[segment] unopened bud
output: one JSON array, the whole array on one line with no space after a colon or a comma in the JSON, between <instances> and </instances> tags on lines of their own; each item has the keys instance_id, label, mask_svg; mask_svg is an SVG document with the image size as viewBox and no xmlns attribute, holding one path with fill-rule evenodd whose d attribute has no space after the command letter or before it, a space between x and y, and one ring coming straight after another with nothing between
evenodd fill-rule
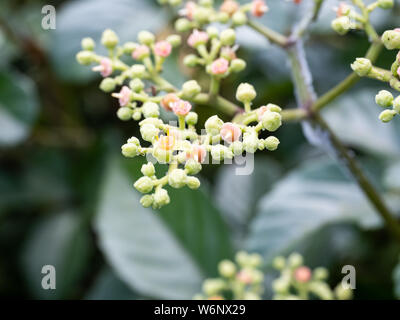
<instances>
[{"instance_id":1,"label":"unopened bud","mask_svg":"<svg viewBox=\"0 0 400 320\"><path fill-rule=\"evenodd\" d=\"M101 42L106 48L108 48L112 49L113 48L117 45L119 41L118 37L115 32L110 29L106 29L103 33L102 35Z\"/></svg>"},{"instance_id":2,"label":"unopened bud","mask_svg":"<svg viewBox=\"0 0 400 320\"><path fill-rule=\"evenodd\" d=\"M392 106L393 102L394 99L392 94L388 91L386 90L382 90L376 95L375 99L376 103L380 106L384 108L388 108L388 107Z\"/></svg>"},{"instance_id":3,"label":"unopened bud","mask_svg":"<svg viewBox=\"0 0 400 320\"><path fill-rule=\"evenodd\" d=\"M338 34L343 35L347 33L351 28L351 22L349 17L347 16L342 16L333 20L331 24L332 29L338 33Z\"/></svg>"},{"instance_id":4,"label":"unopened bud","mask_svg":"<svg viewBox=\"0 0 400 320\"><path fill-rule=\"evenodd\" d=\"M180 188L184 186L185 186L187 178L185 171L181 169L173 169L168 175L168 182L171 187L176 188Z\"/></svg>"},{"instance_id":5,"label":"unopened bud","mask_svg":"<svg viewBox=\"0 0 400 320\"><path fill-rule=\"evenodd\" d=\"M143 177L142 177L135 182L134 186L139 192L144 193L149 193L153 188L153 182L149 177L145 176Z\"/></svg>"},{"instance_id":6,"label":"unopened bud","mask_svg":"<svg viewBox=\"0 0 400 320\"><path fill-rule=\"evenodd\" d=\"M370 72L372 68L372 64L370 60L366 58L357 58L351 65L352 70L359 76L361 77L365 76Z\"/></svg>"}]
</instances>

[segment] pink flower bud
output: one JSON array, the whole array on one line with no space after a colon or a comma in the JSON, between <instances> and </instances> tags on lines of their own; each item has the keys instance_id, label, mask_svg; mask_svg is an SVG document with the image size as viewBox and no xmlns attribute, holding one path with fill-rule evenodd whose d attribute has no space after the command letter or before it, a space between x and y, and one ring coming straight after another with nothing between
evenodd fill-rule
<instances>
[{"instance_id":1,"label":"pink flower bud","mask_svg":"<svg viewBox=\"0 0 400 320\"><path fill-rule=\"evenodd\" d=\"M350 10L350 6L347 4L343 2L341 2L338 7L334 8L334 9L336 12L337 17L340 17L344 15L348 14L349 10Z\"/></svg>"},{"instance_id":2,"label":"pink flower bud","mask_svg":"<svg viewBox=\"0 0 400 320\"><path fill-rule=\"evenodd\" d=\"M186 158L189 159L193 159L200 163L202 163L204 162L207 155L206 147L198 145L193 145L191 150L190 151L186 153Z\"/></svg>"},{"instance_id":3,"label":"pink flower bud","mask_svg":"<svg viewBox=\"0 0 400 320\"><path fill-rule=\"evenodd\" d=\"M236 276L239 281L245 284L250 284L252 282L252 278L250 273L249 272L245 270L241 270Z\"/></svg>"},{"instance_id":4,"label":"pink flower bud","mask_svg":"<svg viewBox=\"0 0 400 320\"><path fill-rule=\"evenodd\" d=\"M238 140L240 138L241 134L242 133L240 128L238 126L228 122L223 124L220 131L221 137L223 140L229 143L231 143Z\"/></svg>"},{"instance_id":5,"label":"pink flower bud","mask_svg":"<svg viewBox=\"0 0 400 320\"><path fill-rule=\"evenodd\" d=\"M172 46L169 42L165 41L160 41L155 44L154 49L155 54L162 57L168 57L170 54L172 50Z\"/></svg>"},{"instance_id":6,"label":"pink flower bud","mask_svg":"<svg viewBox=\"0 0 400 320\"><path fill-rule=\"evenodd\" d=\"M190 36L189 35L188 41L187 41L190 46L194 48L201 44L206 44L209 38L209 37L207 33L202 31L194 30Z\"/></svg>"},{"instance_id":7,"label":"pink flower bud","mask_svg":"<svg viewBox=\"0 0 400 320\"><path fill-rule=\"evenodd\" d=\"M225 59L230 60L236 59L236 51L238 47L239 46L236 46L232 48L228 46L224 46L226 47L222 47L221 52L221 57L222 55Z\"/></svg>"},{"instance_id":8,"label":"pink flower bud","mask_svg":"<svg viewBox=\"0 0 400 320\"><path fill-rule=\"evenodd\" d=\"M261 119L263 115L267 110L268 112L268 107L266 106L262 106L256 111L258 119L260 122L261 120Z\"/></svg>"},{"instance_id":9,"label":"pink flower bud","mask_svg":"<svg viewBox=\"0 0 400 320\"><path fill-rule=\"evenodd\" d=\"M232 0L225 0L223 4L221 5L220 10L222 12L226 13L231 16L239 9L239 5L236 1Z\"/></svg>"},{"instance_id":10,"label":"pink flower bud","mask_svg":"<svg viewBox=\"0 0 400 320\"><path fill-rule=\"evenodd\" d=\"M127 86L123 86L120 92L112 94L112 96L119 99L119 102L120 106L126 106L130 101L131 94L132 92Z\"/></svg>"},{"instance_id":11,"label":"pink flower bud","mask_svg":"<svg viewBox=\"0 0 400 320\"><path fill-rule=\"evenodd\" d=\"M226 59L222 58L219 58L213 62L211 66L211 70L212 74L216 75L220 75L224 74L228 71L229 67L229 63Z\"/></svg>"},{"instance_id":12,"label":"pink flower bud","mask_svg":"<svg viewBox=\"0 0 400 320\"><path fill-rule=\"evenodd\" d=\"M150 52L149 48L145 45L139 45L132 53L132 57L136 60L141 60L147 56L148 56Z\"/></svg>"},{"instance_id":13,"label":"pink flower bud","mask_svg":"<svg viewBox=\"0 0 400 320\"><path fill-rule=\"evenodd\" d=\"M168 111L172 111L172 107L171 109L173 103L179 101L180 99L175 95L177 94L169 93L161 100L161 105L164 109Z\"/></svg>"},{"instance_id":14,"label":"pink flower bud","mask_svg":"<svg viewBox=\"0 0 400 320\"><path fill-rule=\"evenodd\" d=\"M187 115L190 111L192 107L190 103L186 101L182 100L178 100L178 101L172 103L171 106L172 109L174 113L178 116L183 116Z\"/></svg>"},{"instance_id":15,"label":"pink flower bud","mask_svg":"<svg viewBox=\"0 0 400 320\"><path fill-rule=\"evenodd\" d=\"M308 282L311 278L311 270L307 267L303 266L296 269L294 275L296 281L302 283Z\"/></svg>"},{"instance_id":16,"label":"pink flower bud","mask_svg":"<svg viewBox=\"0 0 400 320\"><path fill-rule=\"evenodd\" d=\"M194 15L194 13L196 9L196 3L195 3L192 1L188 1L183 9L180 10L179 13L181 16L185 16L187 19L192 20Z\"/></svg>"},{"instance_id":17,"label":"pink flower bud","mask_svg":"<svg viewBox=\"0 0 400 320\"><path fill-rule=\"evenodd\" d=\"M112 65L112 61L108 58L104 58L100 60L100 65L94 67L92 70L96 72L100 72L100 73L103 77L107 77L111 75L113 71Z\"/></svg>"},{"instance_id":18,"label":"pink flower bud","mask_svg":"<svg viewBox=\"0 0 400 320\"><path fill-rule=\"evenodd\" d=\"M263 0L254 0L252 4L252 6L251 13L256 17L260 17L264 15L268 10L268 7Z\"/></svg>"}]
</instances>

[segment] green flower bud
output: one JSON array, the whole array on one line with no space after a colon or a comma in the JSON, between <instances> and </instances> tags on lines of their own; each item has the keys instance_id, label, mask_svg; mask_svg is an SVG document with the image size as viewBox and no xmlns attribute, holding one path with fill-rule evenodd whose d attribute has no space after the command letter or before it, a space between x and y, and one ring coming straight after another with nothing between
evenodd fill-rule
<instances>
[{"instance_id":1,"label":"green flower bud","mask_svg":"<svg viewBox=\"0 0 400 320\"><path fill-rule=\"evenodd\" d=\"M200 186L200 180L198 178L194 177L187 177L187 181L186 182L187 186L191 189L198 189Z\"/></svg>"},{"instance_id":2,"label":"green flower bud","mask_svg":"<svg viewBox=\"0 0 400 320\"><path fill-rule=\"evenodd\" d=\"M232 278L236 273L236 266L232 261L228 260L222 260L218 265L218 269L221 276L228 278Z\"/></svg>"},{"instance_id":3,"label":"green flower bud","mask_svg":"<svg viewBox=\"0 0 400 320\"><path fill-rule=\"evenodd\" d=\"M273 290L277 293L285 294L289 292L288 291L290 286L290 279L289 279L285 277L281 277L283 278L279 278L273 281L272 286Z\"/></svg>"},{"instance_id":4,"label":"green flower bud","mask_svg":"<svg viewBox=\"0 0 400 320\"><path fill-rule=\"evenodd\" d=\"M194 175L200 172L202 168L201 164L195 160L194 159L190 159L186 161L185 168L186 172L191 175ZM184 152L183 154L185 156L186 156Z\"/></svg>"},{"instance_id":5,"label":"green flower bud","mask_svg":"<svg viewBox=\"0 0 400 320\"><path fill-rule=\"evenodd\" d=\"M385 46L388 50L396 49L400 49L400 30L396 29L394 30L388 30L383 33L382 37L382 41Z\"/></svg>"},{"instance_id":6,"label":"green flower bud","mask_svg":"<svg viewBox=\"0 0 400 320\"><path fill-rule=\"evenodd\" d=\"M168 182L171 187L176 188L181 188L186 185L187 176L184 170L180 169L173 169L168 175Z\"/></svg>"},{"instance_id":7,"label":"green flower bud","mask_svg":"<svg viewBox=\"0 0 400 320\"><path fill-rule=\"evenodd\" d=\"M202 288L204 293L209 296L214 296L218 294L221 290L224 290L225 286L225 282L221 279L206 279L203 284L203 288Z\"/></svg>"},{"instance_id":8,"label":"green flower bud","mask_svg":"<svg viewBox=\"0 0 400 320\"><path fill-rule=\"evenodd\" d=\"M179 18L175 23L175 29L179 32L185 32L190 30L192 26L191 22L188 19L184 18Z\"/></svg>"},{"instance_id":9,"label":"green flower bud","mask_svg":"<svg viewBox=\"0 0 400 320\"><path fill-rule=\"evenodd\" d=\"M280 143L279 139L273 136L269 136L269 137L265 139L264 144L267 149L267 150L271 151L275 151Z\"/></svg>"},{"instance_id":10,"label":"green flower bud","mask_svg":"<svg viewBox=\"0 0 400 320\"><path fill-rule=\"evenodd\" d=\"M139 146L140 146L140 142L138 138L134 137L132 137L128 139L127 142L127 143L131 143L136 145Z\"/></svg>"},{"instance_id":11,"label":"green flower bud","mask_svg":"<svg viewBox=\"0 0 400 320\"><path fill-rule=\"evenodd\" d=\"M241 102L243 103L247 103L253 101L256 96L256 92L253 86L247 83L243 83L238 86L236 94L236 99Z\"/></svg>"},{"instance_id":12,"label":"green flower bud","mask_svg":"<svg viewBox=\"0 0 400 320\"><path fill-rule=\"evenodd\" d=\"M266 111L262 116L261 120L263 127L264 128L269 131L272 132L276 131L282 124L282 116L278 113L276 112Z\"/></svg>"},{"instance_id":13,"label":"green flower bud","mask_svg":"<svg viewBox=\"0 0 400 320\"><path fill-rule=\"evenodd\" d=\"M145 195L141 197L140 202L142 206L146 208L151 206L152 205L154 200L153 199L153 195Z\"/></svg>"},{"instance_id":14,"label":"green flower bud","mask_svg":"<svg viewBox=\"0 0 400 320\"><path fill-rule=\"evenodd\" d=\"M125 54L130 54L128 55L132 54L133 51L136 50L136 49L139 45L137 43L133 42L128 42L124 44L123 49L123 50Z\"/></svg>"},{"instance_id":15,"label":"green flower bud","mask_svg":"<svg viewBox=\"0 0 400 320\"><path fill-rule=\"evenodd\" d=\"M236 39L236 33L234 29L229 28L222 31L220 35L220 38L222 45L227 46L231 46L235 43Z\"/></svg>"},{"instance_id":16,"label":"green flower bud","mask_svg":"<svg viewBox=\"0 0 400 320\"><path fill-rule=\"evenodd\" d=\"M256 134L254 133L245 133L243 136L243 146L245 151L249 153L254 153L256 152L258 148L258 144L259 140Z\"/></svg>"},{"instance_id":17,"label":"green flower bud","mask_svg":"<svg viewBox=\"0 0 400 320\"><path fill-rule=\"evenodd\" d=\"M217 15L217 21L223 24L225 24L229 21L230 17L228 13L224 12L219 12Z\"/></svg>"},{"instance_id":18,"label":"green flower bud","mask_svg":"<svg viewBox=\"0 0 400 320\"><path fill-rule=\"evenodd\" d=\"M153 151L152 155L161 163L168 163L170 162L173 155L173 154L172 150L165 150L161 148L154 148Z\"/></svg>"},{"instance_id":19,"label":"green flower bud","mask_svg":"<svg viewBox=\"0 0 400 320\"><path fill-rule=\"evenodd\" d=\"M241 11L238 11L234 13L232 17L232 22L237 26L241 26L246 24L248 19L245 13Z\"/></svg>"},{"instance_id":20,"label":"green flower bud","mask_svg":"<svg viewBox=\"0 0 400 320\"><path fill-rule=\"evenodd\" d=\"M283 270L285 268L286 264L286 260L285 258L281 256L278 256L273 259L272 264L273 267L278 270Z\"/></svg>"},{"instance_id":21,"label":"green flower bud","mask_svg":"<svg viewBox=\"0 0 400 320\"><path fill-rule=\"evenodd\" d=\"M138 145L137 145L133 143L129 143L122 145L121 150L122 150L122 154L126 157L136 157L134 156L138 155Z\"/></svg>"},{"instance_id":22,"label":"green flower bud","mask_svg":"<svg viewBox=\"0 0 400 320\"><path fill-rule=\"evenodd\" d=\"M394 111L396 111L399 115L400 113L400 96L398 96L393 102L393 107Z\"/></svg>"},{"instance_id":23,"label":"green flower bud","mask_svg":"<svg viewBox=\"0 0 400 320\"><path fill-rule=\"evenodd\" d=\"M153 164L154 163L148 162L147 164L143 164L141 168L141 171L143 175L150 177L154 176L155 172L155 168Z\"/></svg>"},{"instance_id":24,"label":"green flower bud","mask_svg":"<svg viewBox=\"0 0 400 320\"><path fill-rule=\"evenodd\" d=\"M142 115L141 111L139 110L134 110L133 114L132 116L133 120L137 121L141 119Z\"/></svg>"},{"instance_id":25,"label":"green flower bud","mask_svg":"<svg viewBox=\"0 0 400 320\"><path fill-rule=\"evenodd\" d=\"M76 56L76 60L77 60L79 64L86 65L90 65L93 61L94 63L94 55L92 51L89 51L85 50L87 51L82 51L78 52Z\"/></svg>"},{"instance_id":26,"label":"green flower bud","mask_svg":"<svg viewBox=\"0 0 400 320\"><path fill-rule=\"evenodd\" d=\"M146 70L144 65L138 64L134 64L130 69L130 74L131 78L143 78L145 74Z\"/></svg>"},{"instance_id":27,"label":"green flower bud","mask_svg":"<svg viewBox=\"0 0 400 320\"><path fill-rule=\"evenodd\" d=\"M378 0L378 6L382 9L389 9L393 8L394 4L394 1L392 0Z\"/></svg>"},{"instance_id":28,"label":"green flower bud","mask_svg":"<svg viewBox=\"0 0 400 320\"><path fill-rule=\"evenodd\" d=\"M153 188L153 182L149 177L145 176L140 178L135 182L134 186L139 192L144 193L149 193Z\"/></svg>"},{"instance_id":29,"label":"green flower bud","mask_svg":"<svg viewBox=\"0 0 400 320\"><path fill-rule=\"evenodd\" d=\"M186 115L185 120L188 125L196 125L198 120L198 116L197 113L193 112L190 112Z\"/></svg>"},{"instance_id":30,"label":"green flower bud","mask_svg":"<svg viewBox=\"0 0 400 320\"><path fill-rule=\"evenodd\" d=\"M248 265L249 255L244 251L240 251L236 253L235 258L236 262L242 267L244 267Z\"/></svg>"},{"instance_id":31,"label":"green flower bud","mask_svg":"<svg viewBox=\"0 0 400 320\"><path fill-rule=\"evenodd\" d=\"M261 299L260 295L253 292L247 291L243 294L243 300L261 300Z\"/></svg>"},{"instance_id":32,"label":"green flower bud","mask_svg":"<svg viewBox=\"0 0 400 320\"><path fill-rule=\"evenodd\" d=\"M243 71L246 67L246 62L244 60L240 59L233 59L231 62L231 63L230 67L233 72L239 72Z\"/></svg>"},{"instance_id":33,"label":"green flower bud","mask_svg":"<svg viewBox=\"0 0 400 320\"><path fill-rule=\"evenodd\" d=\"M205 122L205 128L207 133L213 136L219 134L221 128L223 124L223 121L216 115L215 115L211 117Z\"/></svg>"},{"instance_id":34,"label":"green flower bud","mask_svg":"<svg viewBox=\"0 0 400 320\"><path fill-rule=\"evenodd\" d=\"M352 70L360 77L365 76L370 72L372 68L372 64L370 60L365 58L357 58L351 65Z\"/></svg>"},{"instance_id":35,"label":"green flower bud","mask_svg":"<svg viewBox=\"0 0 400 320\"><path fill-rule=\"evenodd\" d=\"M288 265L293 268L296 268L301 266L302 264L303 266L303 258L300 254L296 253L293 253L289 255L288 260Z\"/></svg>"},{"instance_id":36,"label":"green flower bud","mask_svg":"<svg viewBox=\"0 0 400 320\"><path fill-rule=\"evenodd\" d=\"M243 143L240 141L235 141L233 142L232 142L230 146L229 146L235 156L241 155L243 152Z\"/></svg>"},{"instance_id":37,"label":"green flower bud","mask_svg":"<svg viewBox=\"0 0 400 320\"><path fill-rule=\"evenodd\" d=\"M376 96L375 99L376 103L380 106L384 108L388 108L388 107L392 106L393 100L394 100L393 96L389 91L385 90L381 90Z\"/></svg>"},{"instance_id":38,"label":"green flower bud","mask_svg":"<svg viewBox=\"0 0 400 320\"><path fill-rule=\"evenodd\" d=\"M155 209L160 208L170 203L170 198L168 194L167 190L160 188L159 190L158 188L154 194L154 201L153 206Z\"/></svg>"},{"instance_id":39,"label":"green flower bud","mask_svg":"<svg viewBox=\"0 0 400 320\"><path fill-rule=\"evenodd\" d=\"M155 118L149 117L151 118L147 118L141 121L139 124L141 126L145 124L150 124L156 126L154 127L159 127L163 125L163 121L161 119Z\"/></svg>"},{"instance_id":40,"label":"green flower bud","mask_svg":"<svg viewBox=\"0 0 400 320\"><path fill-rule=\"evenodd\" d=\"M177 6L182 4L182 0L169 0L169 4L172 6Z\"/></svg>"},{"instance_id":41,"label":"green flower bud","mask_svg":"<svg viewBox=\"0 0 400 320\"><path fill-rule=\"evenodd\" d=\"M140 130L142 137L145 141L152 142L158 134L160 130L153 125L151 124L145 124L141 126Z\"/></svg>"},{"instance_id":42,"label":"green flower bud","mask_svg":"<svg viewBox=\"0 0 400 320\"><path fill-rule=\"evenodd\" d=\"M145 86L143 82L138 78L135 78L129 82L129 87L133 90L131 91L137 92L137 93L142 91L143 90Z\"/></svg>"},{"instance_id":43,"label":"green flower bud","mask_svg":"<svg viewBox=\"0 0 400 320\"><path fill-rule=\"evenodd\" d=\"M252 283L255 284L261 284L264 280L264 274L259 270L255 269L251 271L252 279Z\"/></svg>"},{"instance_id":44,"label":"green flower bud","mask_svg":"<svg viewBox=\"0 0 400 320\"><path fill-rule=\"evenodd\" d=\"M153 117L155 118L159 116L160 115L159 108L158 104L157 104L153 102L147 102L143 104L142 109L143 114L145 118L149 118Z\"/></svg>"},{"instance_id":45,"label":"green flower bud","mask_svg":"<svg viewBox=\"0 0 400 320\"><path fill-rule=\"evenodd\" d=\"M101 82L99 87L100 87L101 90L105 92L111 92L115 90L116 85L116 81L112 78L104 78Z\"/></svg>"},{"instance_id":46,"label":"green flower bud","mask_svg":"<svg viewBox=\"0 0 400 320\"><path fill-rule=\"evenodd\" d=\"M318 281L314 281L309 284L309 290L313 293L319 297L323 300L332 300L333 298L332 290L330 288L326 283Z\"/></svg>"},{"instance_id":47,"label":"green flower bud","mask_svg":"<svg viewBox=\"0 0 400 320\"><path fill-rule=\"evenodd\" d=\"M194 67L196 66L198 61L198 57L197 56L193 54L190 54L186 56L183 61L184 65L190 67Z\"/></svg>"},{"instance_id":48,"label":"green flower bud","mask_svg":"<svg viewBox=\"0 0 400 320\"><path fill-rule=\"evenodd\" d=\"M194 11L193 18L195 21L201 24L205 24L205 23L209 22L209 17L210 17L212 12L209 8L201 7L197 7Z\"/></svg>"},{"instance_id":49,"label":"green flower bud","mask_svg":"<svg viewBox=\"0 0 400 320\"><path fill-rule=\"evenodd\" d=\"M103 33L102 35L101 42L105 47L111 49L115 47L119 43L119 39L115 32L110 29L106 29Z\"/></svg>"},{"instance_id":50,"label":"green flower bud","mask_svg":"<svg viewBox=\"0 0 400 320\"><path fill-rule=\"evenodd\" d=\"M261 266L263 261L262 256L260 254L254 253L249 256L249 265L252 267L257 268Z\"/></svg>"},{"instance_id":51,"label":"green flower bud","mask_svg":"<svg viewBox=\"0 0 400 320\"><path fill-rule=\"evenodd\" d=\"M174 48L179 46L181 44L182 40L180 35L171 35L166 38L166 41L170 43Z\"/></svg>"},{"instance_id":52,"label":"green flower bud","mask_svg":"<svg viewBox=\"0 0 400 320\"><path fill-rule=\"evenodd\" d=\"M313 275L315 280L326 280L328 277L328 271L327 269L322 267L319 267L314 270Z\"/></svg>"},{"instance_id":53,"label":"green flower bud","mask_svg":"<svg viewBox=\"0 0 400 320\"><path fill-rule=\"evenodd\" d=\"M228 159L232 159L233 158L233 154L231 150L227 147L223 145L216 145L211 147L211 157L217 161L220 161L226 158Z\"/></svg>"},{"instance_id":54,"label":"green flower bud","mask_svg":"<svg viewBox=\"0 0 400 320\"><path fill-rule=\"evenodd\" d=\"M198 84L196 80L192 80L185 82L182 86L182 92L185 98L189 99L192 98L201 92L201 88L199 84Z\"/></svg>"},{"instance_id":55,"label":"green flower bud","mask_svg":"<svg viewBox=\"0 0 400 320\"><path fill-rule=\"evenodd\" d=\"M208 34L210 38L214 38L218 37L219 33L218 29L215 27L212 26L208 27L206 31Z\"/></svg>"},{"instance_id":56,"label":"green flower bud","mask_svg":"<svg viewBox=\"0 0 400 320\"><path fill-rule=\"evenodd\" d=\"M117 115L119 119L123 121L127 121L131 119L133 112L133 110L131 108L127 107L120 107L117 112Z\"/></svg>"},{"instance_id":57,"label":"green flower bud","mask_svg":"<svg viewBox=\"0 0 400 320\"><path fill-rule=\"evenodd\" d=\"M331 24L332 29L339 34L342 35L346 34L351 28L352 25L349 17L347 16L342 16L333 20Z\"/></svg>"},{"instance_id":58,"label":"green flower bud","mask_svg":"<svg viewBox=\"0 0 400 320\"><path fill-rule=\"evenodd\" d=\"M334 291L335 291L335 294L339 300L351 300L353 296L353 293L351 288L345 288L342 284L338 284L340 285L337 285Z\"/></svg>"},{"instance_id":59,"label":"green flower bud","mask_svg":"<svg viewBox=\"0 0 400 320\"><path fill-rule=\"evenodd\" d=\"M269 103L268 105L267 103L267 108L269 111L276 112L280 113L282 110L279 106L271 103Z\"/></svg>"},{"instance_id":60,"label":"green flower bud","mask_svg":"<svg viewBox=\"0 0 400 320\"><path fill-rule=\"evenodd\" d=\"M87 37L82 39L81 44L83 50L92 51L93 51L95 47L95 43L93 39L89 37Z\"/></svg>"},{"instance_id":61,"label":"green flower bud","mask_svg":"<svg viewBox=\"0 0 400 320\"><path fill-rule=\"evenodd\" d=\"M138 35L138 39L141 44L148 45L148 46L152 45L155 41L155 36L153 33L143 30L145 31L140 31Z\"/></svg>"},{"instance_id":62,"label":"green flower bud","mask_svg":"<svg viewBox=\"0 0 400 320\"><path fill-rule=\"evenodd\" d=\"M396 111L394 110L387 110L389 109L382 111L379 116L379 118L382 122L386 123L392 120L395 115L396 115Z\"/></svg>"}]
</instances>

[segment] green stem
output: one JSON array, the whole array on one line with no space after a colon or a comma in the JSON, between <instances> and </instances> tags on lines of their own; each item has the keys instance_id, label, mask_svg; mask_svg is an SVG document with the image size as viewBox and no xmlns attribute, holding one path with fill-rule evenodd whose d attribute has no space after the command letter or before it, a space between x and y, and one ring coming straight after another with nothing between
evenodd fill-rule
<instances>
[{"instance_id":1,"label":"green stem","mask_svg":"<svg viewBox=\"0 0 400 320\"><path fill-rule=\"evenodd\" d=\"M211 97L218 95L220 87L220 79L216 78L215 76L211 76L210 88L209 89L210 96L213 96Z\"/></svg>"},{"instance_id":2,"label":"green stem","mask_svg":"<svg viewBox=\"0 0 400 320\"><path fill-rule=\"evenodd\" d=\"M261 34L269 40L269 41L282 47L286 47L288 43L288 38L281 34L259 23L252 20L249 20L247 24L248 24L248 26L252 28Z\"/></svg>"},{"instance_id":3,"label":"green stem","mask_svg":"<svg viewBox=\"0 0 400 320\"><path fill-rule=\"evenodd\" d=\"M178 116L179 125L179 129L181 130L185 130L185 116Z\"/></svg>"}]
</instances>

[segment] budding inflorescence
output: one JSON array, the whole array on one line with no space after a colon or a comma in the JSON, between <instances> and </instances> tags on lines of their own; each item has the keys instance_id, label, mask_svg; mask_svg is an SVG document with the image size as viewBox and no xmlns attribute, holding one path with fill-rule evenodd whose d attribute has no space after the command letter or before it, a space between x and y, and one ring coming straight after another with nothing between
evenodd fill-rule
<instances>
[{"instance_id":1,"label":"budding inflorescence","mask_svg":"<svg viewBox=\"0 0 400 320\"><path fill-rule=\"evenodd\" d=\"M201 294L195 295L194 300L223 300L227 299L242 300L260 300L263 292L264 276L260 269L263 263L262 257L258 254L250 254L241 250L235 257L235 262L228 260L221 261L218 266L219 278L207 279L204 281Z\"/></svg>"},{"instance_id":2,"label":"budding inflorescence","mask_svg":"<svg viewBox=\"0 0 400 320\"><path fill-rule=\"evenodd\" d=\"M286 258L279 256L273 260L273 267L280 271L280 276L272 282L272 287L275 294L274 299L281 300L295 300L310 299L312 296L324 300L333 300L331 299L347 300L352 298L352 290L344 287L339 283L333 291L326 282L328 276L328 272L325 268L319 267L313 270L308 267L303 265L303 257L297 253L293 253Z\"/></svg>"},{"instance_id":3,"label":"budding inflorescence","mask_svg":"<svg viewBox=\"0 0 400 320\"><path fill-rule=\"evenodd\" d=\"M200 28L209 21L209 14L204 14L204 10L212 10L211 1L200 1L196 3L188 1L181 12L193 27L186 44L194 51L184 58L184 63L189 67L201 66L210 76L209 92L205 94L196 80L189 80L178 89L162 77L163 65L175 47L181 45L181 37L173 34L165 39L157 39L155 35L148 31L141 31L136 42L128 42L120 46L118 36L111 30L104 31L101 42L108 50L108 56L102 56L95 53L95 42L89 38L82 39L82 51L77 54L77 61L85 65L95 64L93 70L101 73L104 78L99 87L117 99L119 106L117 115L122 121L134 120L139 121L141 139L146 142L143 145L137 137L130 138L122 147L122 154L126 157L146 156L148 163L143 166L141 171L143 176L134 183L134 187L140 192L144 194L140 201L144 207L159 208L171 202L166 187L181 188L186 186L192 189L199 189L200 181L196 176L209 159L214 163L228 162L236 156L265 149L275 151L280 143L277 137L271 136L263 139L259 137L261 131L274 132L282 125L281 107L270 103L255 110L251 107L257 94L253 86L247 83L240 84L236 93L237 100L243 104L244 108L240 121L225 122L216 115L212 116L206 121L203 129L196 128L199 115L192 109L198 101L204 102L204 95L212 106L219 92L220 82L231 74L242 71L246 65L245 61L236 57L236 31L230 28L220 31L214 27ZM234 1L225 1L218 12L226 13L232 18L238 13L252 12L256 17L269 10L263 1L256 1L241 7ZM161 177L156 175L155 161L169 166L167 173ZM167 124L161 117L161 108L175 115L177 120ZM130 56L134 61L131 66L121 60L123 55Z\"/></svg>"}]
</instances>

